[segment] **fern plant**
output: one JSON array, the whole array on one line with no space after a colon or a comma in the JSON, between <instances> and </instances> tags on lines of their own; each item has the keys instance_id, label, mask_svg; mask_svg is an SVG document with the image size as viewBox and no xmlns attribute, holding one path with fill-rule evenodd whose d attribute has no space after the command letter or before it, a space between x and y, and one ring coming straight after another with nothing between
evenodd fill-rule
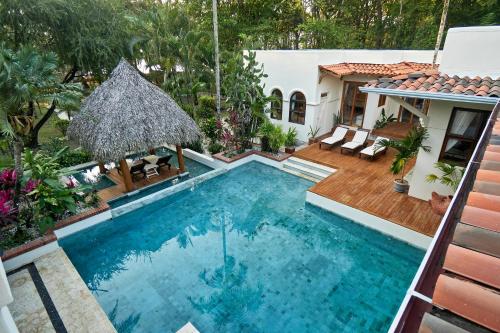
<instances>
[{"instance_id":1,"label":"fern plant","mask_svg":"<svg viewBox=\"0 0 500 333\"><path fill-rule=\"evenodd\" d=\"M451 188L455 192L457 189L464 174L465 170L464 168L457 166L448 164L444 162L438 162L433 165L443 174L439 176L435 174L430 174L426 176L426 180L431 183L438 181L442 184Z\"/></svg>"}]
</instances>

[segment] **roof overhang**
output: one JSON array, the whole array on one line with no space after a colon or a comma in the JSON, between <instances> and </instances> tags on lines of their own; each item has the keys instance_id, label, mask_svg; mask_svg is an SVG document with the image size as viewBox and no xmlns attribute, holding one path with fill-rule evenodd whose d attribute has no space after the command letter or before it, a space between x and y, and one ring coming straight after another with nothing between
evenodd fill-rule
<instances>
[{"instance_id":1,"label":"roof overhang","mask_svg":"<svg viewBox=\"0 0 500 333\"><path fill-rule=\"evenodd\" d=\"M405 90L391 89L381 88L363 87L359 87L359 90L365 93L373 93L383 95L426 99L433 100L439 100L455 102L462 102L471 103L486 104L495 105L500 99L499 97L488 97L472 95L464 95L448 93L442 93L424 92L412 90Z\"/></svg>"}]
</instances>

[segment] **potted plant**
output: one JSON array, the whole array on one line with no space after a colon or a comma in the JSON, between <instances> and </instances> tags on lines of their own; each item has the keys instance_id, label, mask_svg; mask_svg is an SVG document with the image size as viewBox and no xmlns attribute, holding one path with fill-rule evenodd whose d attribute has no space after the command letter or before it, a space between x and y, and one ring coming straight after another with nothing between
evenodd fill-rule
<instances>
[{"instance_id":1,"label":"potted plant","mask_svg":"<svg viewBox=\"0 0 500 333\"><path fill-rule=\"evenodd\" d=\"M294 153L297 136L297 131L295 127L291 128L289 128L285 138L285 151L287 154L291 154Z\"/></svg>"},{"instance_id":2,"label":"potted plant","mask_svg":"<svg viewBox=\"0 0 500 333\"><path fill-rule=\"evenodd\" d=\"M318 126L314 127L313 126L309 126L309 130L308 134L309 138L309 145L310 145L317 142L318 140L316 137L319 132L320 128Z\"/></svg>"},{"instance_id":3,"label":"potted plant","mask_svg":"<svg viewBox=\"0 0 500 333\"><path fill-rule=\"evenodd\" d=\"M277 154L279 153L279 149L285 144L286 136L281 127L282 126L272 126L274 127L272 132L270 136L269 137L269 145L272 153Z\"/></svg>"},{"instance_id":4,"label":"potted plant","mask_svg":"<svg viewBox=\"0 0 500 333\"><path fill-rule=\"evenodd\" d=\"M438 181L442 184L451 188L454 194L455 193L465 172L465 168L454 165L451 165L444 162L438 162L433 165L441 172L441 177L435 174L431 174L427 175L426 180L431 183ZM431 205L432 209L436 214L440 215L444 215L450 203L453 196L451 195L441 195L435 192L432 192L432 199L429 200L429 204Z\"/></svg>"},{"instance_id":5,"label":"potted plant","mask_svg":"<svg viewBox=\"0 0 500 333\"><path fill-rule=\"evenodd\" d=\"M265 121L260 127L259 129L259 133L261 144L261 151L266 152L270 152L271 150L269 143L269 138L272 134L274 130L275 126L269 121Z\"/></svg>"},{"instance_id":6,"label":"potted plant","mask_svg":"<svg viewBox=\"0 0 500 333\"><path fill-rule=\"evenodd\" d=\"M394 180L394 191L402 193L406 193L409 188L409 182L405 179L407 163L417 155L420 148L426 152L430 152L431 148L432 147L422 144L428 137L427 129L423 127L413 127L404 139L400 140L381 140L379 144L380 147L395 148L398 152L395 156L390 168L391 172L395 175L401 175L401 177Z\"/></svg>"}]
</instances>

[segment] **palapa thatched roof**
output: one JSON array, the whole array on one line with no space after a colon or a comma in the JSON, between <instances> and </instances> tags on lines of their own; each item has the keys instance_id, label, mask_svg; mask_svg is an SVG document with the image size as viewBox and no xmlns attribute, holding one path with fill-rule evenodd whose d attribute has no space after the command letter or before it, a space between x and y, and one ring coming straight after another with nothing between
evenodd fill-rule
<instances>
[{"instance_id":1,"label":"palapa thatched roof","mask_svg":"<svg viewBox=\"0 0 500 333\"><path fill-rule=\"evenodd\" d=\"M69 138L76 141L85 149L91 152L96 160L105 162L123 159L128 151L143 151L164 144L173 144L177 145L194 142L199 139L200 135L199 129L193 119L179 107L177 103L165 92L142 77L143 76L123 58L111 74L110 78L97 88L82 104L81 111L72 120L67 132Z\"/></svg>"}]
</instances>

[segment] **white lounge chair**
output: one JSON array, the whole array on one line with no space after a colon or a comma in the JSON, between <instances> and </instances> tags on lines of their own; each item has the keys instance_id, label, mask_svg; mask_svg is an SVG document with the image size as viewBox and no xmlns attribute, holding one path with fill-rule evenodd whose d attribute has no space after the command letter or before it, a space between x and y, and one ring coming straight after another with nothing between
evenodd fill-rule
<instances>
[{"instance_id":1,"label":"white lounge chair","mask_svg":"<svg viewBox=\"0 0 500 333\"><path fill-rule=\"evenodd\" d=\"M368 136L368 131L358 130L351 141L346 143L341 146L341 152L342 154L344 150L349 152L353 155L355 151L360 148L364 145L366 141Z\"/></svg>"},{"instance_id":2,"label":"white lounge chair","mask_svg":"<svg viewBox=\"0 0 500 333\"><path fill-rule=\"evenodd\" d=\"M374 141L373 144L365 148L359 152L359 159L363 156L368 157L366 158L372 159L376 157L376 156L380 154L384 154L387 152L387 148L384 146L379 146L379 143L383 140L388 140L387 138L378 136Z\"/></svg>"},{"instance_id":3,"label":"white lounge chair","mask_svg":"<svg viewBox=\"0 0 500 333\"><path fill-rule=\"evenodd\" d=\"M343 127L338 126L335 130L331 136L325 139L320 142L320 150L322 145L326 145L330 147L330 148L335 145L340 143L344 143L345 137L348 131L348 129Z\"/></svg>"}]
</instances>

